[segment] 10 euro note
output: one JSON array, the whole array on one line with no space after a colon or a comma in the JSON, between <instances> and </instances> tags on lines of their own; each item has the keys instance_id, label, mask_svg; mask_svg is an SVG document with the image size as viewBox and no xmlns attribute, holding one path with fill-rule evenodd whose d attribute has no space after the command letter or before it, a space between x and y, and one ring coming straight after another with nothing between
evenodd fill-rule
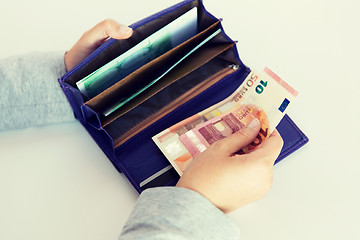
<instances>
[{"instance_id":1,"label":"10 euro note","mask_svg":"<svg viewBox=\"0 0 360 240\"><path fill-rule=\"evenodd\" d=\"M193 158L208 148L211 144L228 136L240 130L245 127L255 118L259 120L261 127L258 135L250 145L244 148L239 150L238 154L249 152L262 143L265 139L269 137L284 115L286 110L292 101L296 98L297 92L269 69L266 67L263 73L252 71L236 91L231 96L207 109L195 115L176 124L153 137L153 140L179 174L181 175Z\"/></svg>"}]
</instances>

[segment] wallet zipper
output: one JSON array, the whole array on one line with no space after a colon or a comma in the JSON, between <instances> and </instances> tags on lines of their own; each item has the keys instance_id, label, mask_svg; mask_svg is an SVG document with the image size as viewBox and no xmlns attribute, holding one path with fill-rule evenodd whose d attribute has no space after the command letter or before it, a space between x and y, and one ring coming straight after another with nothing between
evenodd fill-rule
<instances>
[{"instance_id":1,"label":"wallet zipper","mask_svg":"<svg viewBox=\"0 0 360 240\"><path fill-rule=\"evenodd\" d=\"M178 99L159 110L156 114L154 114L138 124L133 128L131 129L121 137L114 141L114 148L118 147L131 138L159 120L174 110L192 99L222 79L229 74L233 73L239 69L239 65L232 64L212 76L207 80L198 85L179 97Z\"/></svg>"}]
</instances>

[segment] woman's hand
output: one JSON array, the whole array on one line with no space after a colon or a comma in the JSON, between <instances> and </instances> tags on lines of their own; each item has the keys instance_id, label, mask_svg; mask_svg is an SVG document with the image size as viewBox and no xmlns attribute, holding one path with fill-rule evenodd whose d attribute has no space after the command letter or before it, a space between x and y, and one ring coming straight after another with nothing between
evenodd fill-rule
<instances>
[{"instance_id":1,"label":"woman's hand","mask_svg":"<svg viewBox=\"0 0 360 240\"><path fill-rule=\"evenodd\" d=\"M84 59L92 52L102 44L110 38L119 39L126 39L132 36L133 30L125 25L120 24L110 18L99 23L95 26L83 34L76 44L66 53L64 58L65 62L65 66L67 71L74 67Z\"/></svg>"},{"instance_id":2,"label":"woman's hand","mask_svg":"<svg viewBox=\"0 0 360 240\"><path fill-rule=\"evenodd\" d=\"M264 197L272 185L273 171L273 165L282 148L283 144L282 139L276 129L272 134L265 142L253 151L247 154L240 155L234 154L241 149L250 144L258 134L260 128L258 120L256 119L247 126L247 128L241 130L226 138L214 143L205 151L193 159L193 160L187 168L177 184L177 187L187 188L196 191L205 197L217 207L221 210L226 213L236 210L238 208Z\"/></svg>"}]
</instances>

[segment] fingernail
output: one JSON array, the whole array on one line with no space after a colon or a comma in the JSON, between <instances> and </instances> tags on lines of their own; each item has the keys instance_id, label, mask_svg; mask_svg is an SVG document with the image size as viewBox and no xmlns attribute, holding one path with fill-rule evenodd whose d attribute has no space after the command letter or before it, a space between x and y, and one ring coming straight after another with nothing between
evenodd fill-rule
<instances>
[{"instance_id":1,"label":"fingernail","mask_svg":"<svg viewBox=\"0 0 360 240\"><path fill-rule=\"evenodd\" d=\"M257 129L259 124L260 124L258 119L256 118L254 118L247 126L247 127L255 129Z\"/></svg>"},{"instance_id":2,"label":"fingernail","mask_svg":"<svg viewBox=\"0 0 360 240\"><path fill-rule=\"evenodd\" d=\"M121 26L119 30L120 33L125 35L129 35L133 30L130 28L125 26Z\"/></svg>"}]
</instances>

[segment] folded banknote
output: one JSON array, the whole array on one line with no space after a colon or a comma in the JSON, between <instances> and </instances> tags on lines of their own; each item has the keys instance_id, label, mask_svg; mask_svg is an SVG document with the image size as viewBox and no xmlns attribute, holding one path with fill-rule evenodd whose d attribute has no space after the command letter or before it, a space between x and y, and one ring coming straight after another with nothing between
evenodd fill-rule
<instances>
[{"instance_id":1,"label":"folded banknote","mask_svg":"<svg viewBox=\"0 0 360 240\"><path fill-rule=\"evenodd\" d=\"M235 92L224 100L176 124L154 136L153 140L179 174L181 175L193 158L208 148L211 144L228 136L240 130L245 127L255 118L259 120L261 127L258 135L250 145L244 148L239 150L238 154L246 153L252 150L262 143L272 132L284 116L286 111L297 95L297 91L290 86L267 67L261 74L253 70Z\"/></svg>"}]
</instances>

